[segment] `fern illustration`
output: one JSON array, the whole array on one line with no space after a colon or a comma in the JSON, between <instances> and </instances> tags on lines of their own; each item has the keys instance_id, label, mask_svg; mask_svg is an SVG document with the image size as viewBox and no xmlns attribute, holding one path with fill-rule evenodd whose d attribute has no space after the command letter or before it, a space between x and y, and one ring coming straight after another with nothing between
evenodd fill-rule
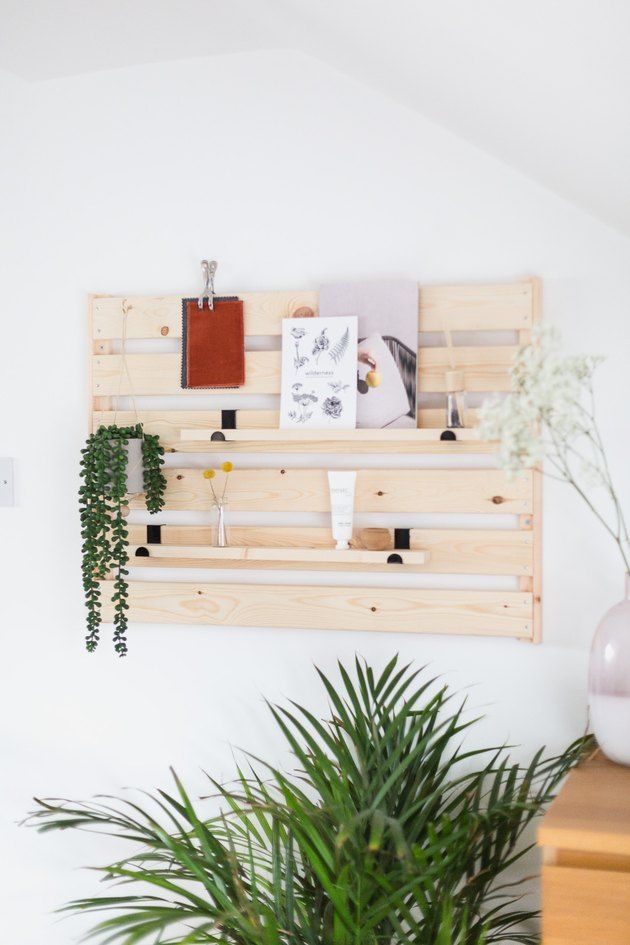
<instances>
[{"instance_id":1,"label":"fern illustration","mask_svg":"<svg viewBox=\"0 0 630 945\"><path fill-rule=\"evenodd\" d=\"M347 350L349 342L349 328L346 328L345 332L332 348L329 352L331 358L337 365L341 361Z\"/></svg>"}]
</instances>

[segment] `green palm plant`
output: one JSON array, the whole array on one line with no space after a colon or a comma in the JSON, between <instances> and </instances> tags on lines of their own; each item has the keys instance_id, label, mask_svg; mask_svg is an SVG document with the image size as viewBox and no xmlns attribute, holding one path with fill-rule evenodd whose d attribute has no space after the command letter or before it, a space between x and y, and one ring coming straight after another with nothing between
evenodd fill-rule
<instances>
[{"instance_id":1,"label":"green palm plant","mask_svg":"<svg viewBox=\"0 0 630 945\"><path fill-rule=\"evenodd\" d=\"M477 720L465 717L465 702L453 707L449 691L394 658L379 675L356 660L353 676L340 664L340 689L319 672L330 703L330 717L322 721L300 704L269 707L297 762L292 774L250 756L230 787L211 780L213 793L203 800L214 808L202 814L174 772L174 792L160 790L147 801L101 798L93 802L41 801L30 819L42 832L72 828L100 831L131 843L132 855L98 869L113 892L71 902L64 911L105 914L89 934L103 943L181 945L212 942L233 945L487 945L504 942L536 943L538 936L521 928L537 914L519 905L524 888L509 881L506 872L530 849L522 834L587 747L586 739L577 741L558 757L544 758L542 749L526 767L511 763L505 748L465 748L464 738Z\"/></svg>"}]
</instances>

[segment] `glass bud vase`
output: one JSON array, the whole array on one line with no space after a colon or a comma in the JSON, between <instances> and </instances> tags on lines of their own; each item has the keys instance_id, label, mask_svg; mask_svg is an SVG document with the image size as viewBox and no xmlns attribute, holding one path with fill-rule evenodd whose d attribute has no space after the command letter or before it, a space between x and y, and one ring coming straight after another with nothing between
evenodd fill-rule
<instances>
[{"instance_id":1,"label":"glass bud vase","mask_svg":"<svg viewBox=\"0 0 630 945\"><path fill-rule=\"evenodd\" d=\"M226 523L226 513L227 507L225 502L218 501L214 504L213 509L214 516L213 525L213 546L221 548L228 547L228 543Z\"/></svg>"},{"instance_id":2,"label":"glass bud vase","mask_svg":"<svg viewBox=\"0 0 630 945\"><path fill-rule=\"evenodd\" d=\"M630 766L630 574L626 574L625 597L605 614L598 627L592 644L589 667L589 701L591 724L599 745L603 752L611 761Z\"/></svg>"}]
</instances>

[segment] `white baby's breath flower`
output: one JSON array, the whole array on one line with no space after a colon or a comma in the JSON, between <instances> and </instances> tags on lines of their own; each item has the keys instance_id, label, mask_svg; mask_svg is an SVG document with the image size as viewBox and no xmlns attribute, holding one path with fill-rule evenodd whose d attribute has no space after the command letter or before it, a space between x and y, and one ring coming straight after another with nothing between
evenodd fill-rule
<instances>
[{"instance_id":1,"label":"white baby's breath flower","mask_svg":"<svg viewBox=\"0 0 630 945\"><path fill-rule=\"evenodd\" d=\"M531 343L520 347L511 370L511 392L503 397L494 396L483 403L479 413L480 434L483 440L498 441L498 463L510 477L547 459L552 474L572 485L617 543L626 566L630 571L630 552L622 510L609 473L604 450L593 413L593 373L604 358L587 355L563 355L560 350L559 335L549 326L534 329ZM587 497L587 491L604 486L604 511Z\"/></svg>"}]
</instances>

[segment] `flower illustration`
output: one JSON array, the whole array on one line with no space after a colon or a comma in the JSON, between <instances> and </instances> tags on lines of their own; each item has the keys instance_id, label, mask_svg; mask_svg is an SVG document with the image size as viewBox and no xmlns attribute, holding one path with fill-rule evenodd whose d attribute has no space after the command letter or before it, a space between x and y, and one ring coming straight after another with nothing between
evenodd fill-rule
<instances>
[{"instance_id":1,"label":"flower illustration","mask_svg":"<svg viewBox=\"0 0 630 945\"><path fill-rule=\"evenodd\" d=\"M294 368L297 371L307 363L309 359L307 356L301 355L300 350L300 342L306 334L306 329L298 326L295 326L289 330L295 341Z\"/></svg>"},{"instance_id":2,"label":"flower illustration","mask_svg":"<svg viewBox=\"0 0 630 945\"><path fill-rule=\"evenodd\" d=\"M343 411L343 405L341 399L335 396L330 396L323 401L322 405L322 409L325 415L333 419L336 419L340 417Z\"/></svg>"},{"instance_id":3,"label":"flower illustration","mask_svg":"<svg viewBox=\"0 0 630 945\"><path fill-rule=\"evenodd\" d=\"M309 408L319 400L314 392L308 392L302 389L302 385L298 383L293 385L292 400L300 407L300 411L290 411L289 417L299 423L304 423L312 417L312 412Z\"/></svg>"},{"instance_id":4,"label":"flower illustration","mask_svg":"<svg viewBox=\"0 0 630 945\"><path fill-rule=\"evenodd\" d=\"M313 345L312 354L315 358L317 363L321 354L329 348L330 342L326 335L327 328L324 328L319 335L315 337Z\"/></svg>"}]
</instances>

